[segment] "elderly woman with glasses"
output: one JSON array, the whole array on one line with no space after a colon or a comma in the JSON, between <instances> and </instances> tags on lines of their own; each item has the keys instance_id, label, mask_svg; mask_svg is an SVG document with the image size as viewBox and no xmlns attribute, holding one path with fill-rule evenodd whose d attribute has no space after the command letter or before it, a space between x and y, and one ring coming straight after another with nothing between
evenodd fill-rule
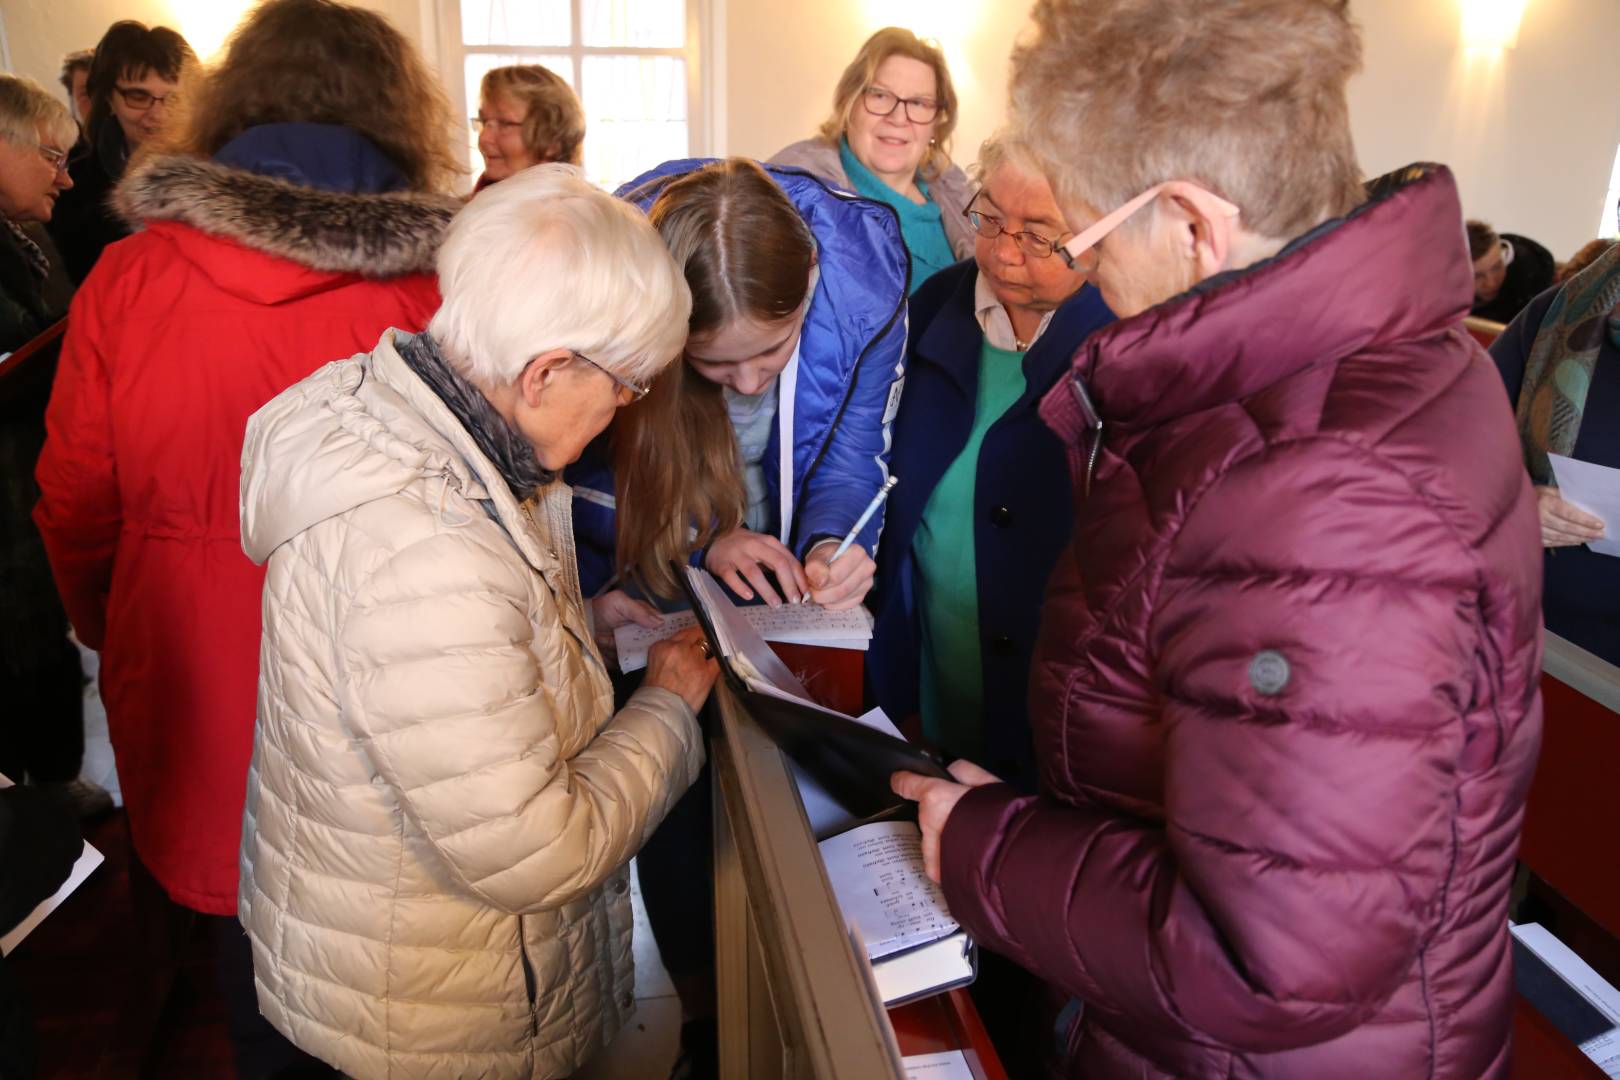
<instances>
[{"instance_id":1,"label":"elderly woman with glasses","mask_svg":"<svg viewBox=\"0 0 1620 1080\"><path fill-rule=\"evenodd\" d=\"M124 174L132 153L164 132L177 107L180 79L197 58L185 40L172 29L123 20L110 27L93 52L86 88L89 104L82 142L75 148L70 165L75 188L62 198L50 230L74 281L83 282L107 245L130 235L130 227L109 204L110 194Z\"/></svg>"},{"instance_id":2,"label":"elderly woman with glasses","mask_svg":"<svg viewBox=\"0 0 1620 1080\"><path fill-rule=\"evenodd\" d=\"M479 190L534 165L549 162L582 165L585 116L578 98L565 80L547 68L537 64L504 66L489 70L481 79L478 112L471 120L485 167L474 188Z\"/></svg>"},{"instance_id":3,"label":"elderly woman with glasses","mask_svg":"<svg viewBox=\"0 0 1620 1080\"><path fill-rule=\"evenodd\" d=\"M891 206L898 215L911 263L910 291L915 292L929 277L973 253L973 233L963 215L971 192L962 170L951 162L948 149L957 118L957 100L943 52L937 44L919 39L909 30L889 26L868 38L837 84L832 113L816 137L789 145L770 160L772 164L798 167L839 186Z\"/></svg>"},{"instance_id":4,"label":"elderly woman with glasses","mask_svg":"<svg viewBox=\"0 0 1620 1080\"><path fill-rule=\"evenodd\" d=\"M1039 419L1038 403L1066 368L1077 345L1113 317L1096 291L1056 253L1069 231L1039 166L1015 136L1003 132L985 142L978 159L980 186L965 215L975 230L975 257L937 274L911 299L906 388L895 423L892 471L903 480L890 497L872 608L879 614L867 668L879 703L895 718L919 714L926 737L954 755L989 762L1001 776L1033 790L1035 776L1024 700L1045 581L1069 533L1072 518L1066 501L1050 497L1068 481L1064 447Z\"/></svg>"},{"instance_id":5,"label":"elderly woman with glasses","mask_svg":"<svg viewBox=\"0 0 1620 1080\"><path fill-rule=\"evenodd\" d=\"M921 802L925 858L957 919L982 943L1042 976L1073 1004L1062 1012L1070 1075L1094 1077L1500 1077L1508 1073L1515 985L1507 916L1515 850L1539 743L1540 565L1535 506L1507 401L1490 361L1460 326L1474 296L1455 182L1443 166L1416 165L1362 185L1351 139L1345 85L1360 61L1360 38L1344 0L1040 0L1035 35L1013 56L1014 111L1046 168L1072 236L1063 247L1121 319L1088 339L1041 407L1075 468L1075 532L1048 585L1029 701L1042 789L1025 795L968 762L953 767L960 783L901 775L896 788Z\"/></svg>"},{"instance_id":6,"label":"elderly woman with glasses","mask_svg":"<svg viewBox=\"0 0 1620 1080\"><path fill-rule=\"evenodd\" d=\"M634 1010L628 863L695 776L704 758L696 717L718 672L695 630L653 648L646 683L618 710L578 585L567 489L557 475L655 375L680 356L691 299L680 272L642 213L553 164L526 171L475 199L452 223L437 262L444 302L423 334L388 331L370 353L331 363L273 400L249 421L242 476L242 537L247 554L266 565L260 704L243 837L241 917L253 942L261 1008L285 1036L351 1077L568 1077L612 1038Z\"/></svg>"}]
</instances>

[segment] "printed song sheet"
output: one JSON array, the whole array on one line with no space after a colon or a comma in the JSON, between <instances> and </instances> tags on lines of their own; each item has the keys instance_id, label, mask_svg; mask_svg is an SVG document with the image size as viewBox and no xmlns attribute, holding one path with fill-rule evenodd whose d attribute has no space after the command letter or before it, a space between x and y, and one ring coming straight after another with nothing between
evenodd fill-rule
<instances>
[{"instance_id":1,"label":"printed song sheet","mask_svg":"<svg viewBox=\"0 0 1620 1080\"><path fill-rule=\"evenodd\" d=\"M902 1060L907 1080L976 1080L964 1053L958 1049L942 1052L908 1056Z\"/></svg>"},{"instance_id":2,"label":"printed song sheet","mask_svg":"<svg viewBox=\"0 0 1620 1080\"><path fill-rule=\"evenodd\" d=\"M734 608L762 640L858 650L867 650L872 634L872 618L863 607L835 612L811 603L773 608L761 605ZM690 610L665 615L663 625L655 630L632 624L616 629L614 633L621 671L628 672L646 667L649 646L697 624Z\"/></svg>"},{"instance_id":3,"label":"printed song sheet","mask_svg":"<svg viewBox=\"0 0 1620 1080\"><path fill-rule=\"evenodd\" d=\"M1620 556L1620 470L1555 454L1548 454L1563 499L1603 520L1606 526L1605 538L1586 544L1592 551L1612 556Z\"/></svg>"},{"instance_id":4,"label":"printed song sheet","mask_svg":"<svg viewBox=\"0 0 1620 1080\"><path fill-rule=\"evenodd\" d=\"M846 919L857 927L873 960L947 937L960 929L947 910L941 889L925 876L921 851L921 833L915 822L885 821L866 825L821 842L819 846L831 885Z\"/></svg>"}]
</instances>

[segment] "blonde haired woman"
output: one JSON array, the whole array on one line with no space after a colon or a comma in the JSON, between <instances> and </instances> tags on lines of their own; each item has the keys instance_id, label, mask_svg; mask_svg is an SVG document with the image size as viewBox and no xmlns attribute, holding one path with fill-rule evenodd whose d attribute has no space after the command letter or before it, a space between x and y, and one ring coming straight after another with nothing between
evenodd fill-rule
<instances>
[{"instance_id":1,"label":"blonde haired woman","mask_svg":"<svg viewBox=\"0 0 1620 1080\"><path fill-rule=\"evenodd\" d=\"M243 548L267 569L260 705L243 840L240 914L253 942L260 1006L275 1026L302 1048L355 1078L471 1076L530 1080L571 1075L614 1036L634 1008L627 865L703 764L696 716L718 672L695 632L654 647L646 681L619 712L578 590L567 489L556 476L673 359L684 343L691 295L664 246L640 212L585 183L570 166L541 166L478 197L452 223L438 261L444 302L424 334L385 333L370 354L331 363L273 400L249 422L241 485Z\"/></svg>"},{"instance_id":2,"label":"blonde haired woman","mask_svg":"<svg viewBox=\"0 0 1620 1080\"><path fill-rule=\"evenodd\" d=\"M521 170L547 161L581 165L586 124L582 107L572 88L558 75L541 65L515 65L490 69L481 80L478 114L472 118L485 168L474 190L480 190Z\"/></svg>"},{"instance_id":3,"label":"blonde haired woman","mask_svg":"<svg viewBox=\"0 0 1620 1080\"><path fill-rule=\"evenodd\" d=\"M964 216L972 191L965 175L949 156L950 139L957 120L957 99L942 49L902 28L889 27L872 34L841 76L835 91L832 112L815 137L789 145L770 160L772 164L798 167L832 183L891 206L899 216L903 237L910 255L912 293L933 274L973 254L973 233Z\"/></svg>"}]
</instances>

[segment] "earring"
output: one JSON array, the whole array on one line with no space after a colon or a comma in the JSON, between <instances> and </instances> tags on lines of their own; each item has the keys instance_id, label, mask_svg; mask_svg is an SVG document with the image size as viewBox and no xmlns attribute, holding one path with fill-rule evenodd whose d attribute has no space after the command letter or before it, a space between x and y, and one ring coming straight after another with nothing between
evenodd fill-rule
<instances>
[{"instance_id":1,"label":"earring","mask_svg":"<svg viewBox=\"0 0 1620 1080\"><path fill-rule=\"evenodd\" d=\"M937 146L938 142L937 138L932 138L928 141L930 146Z\"/></svg>"}]
</instances>

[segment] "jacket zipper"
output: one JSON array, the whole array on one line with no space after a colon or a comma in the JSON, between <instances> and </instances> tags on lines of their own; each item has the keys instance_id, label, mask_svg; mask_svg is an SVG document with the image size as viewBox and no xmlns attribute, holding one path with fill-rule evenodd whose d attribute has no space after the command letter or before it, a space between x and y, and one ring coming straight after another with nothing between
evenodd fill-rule
<instances>
[{"instance_id":1,"label":"jacket zipper","mask_svg":"<svg viewBox=\"0 0 1620 1080\"><path fill-rule=\"evenodd\" d=\"M1071 372L1069 381L1071 391L1080 409L1088 431L1085 474L1082 493L1089 496L1093 476L1103 440L1103 421L1093 405L1083 381L1078 373Z\"/></svg>"},{"instance_id":2,"label":"jacket zipper","mask_svg":"<svg viewBox=\"0 0 1620 1080\"><path fill-rule=\"evenodd\" d=\"M518 933L520 958L522 966L527 1000L530 1035L531 1039L538 1037L537 996L537 980L527 947L524 918L521 914L518 918Z\"/></svg>"}]
</instances>

